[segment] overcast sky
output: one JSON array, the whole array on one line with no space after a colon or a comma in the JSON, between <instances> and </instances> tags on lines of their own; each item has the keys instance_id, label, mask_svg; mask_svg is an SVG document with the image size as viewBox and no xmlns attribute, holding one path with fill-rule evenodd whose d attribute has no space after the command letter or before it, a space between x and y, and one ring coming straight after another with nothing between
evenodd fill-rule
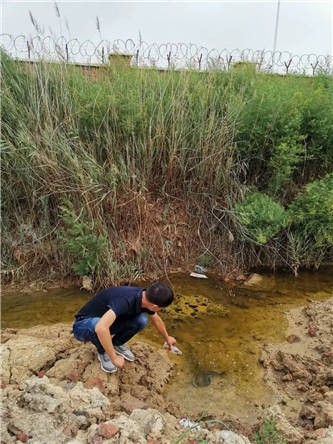
<instances>
[{"instance_id":1,"label":"overcast sky","mask_svg":"<svg viewBox=\"0 0 333 444\"><path fill-rule=\"evenodd\" d=\"M2 33L36 35L29 17L29 10L44 30L45 35L50 34L50 28L54 33L77 38L81 40L89 39L98 42L101 37L96 27L96 16L98 16L102 38L110 40L131 38L138 41L139 31L146 42L190 42L210 48L229 49L239 48L272 49L274 42L274 34L278 0L242 1L158 2L141 2L137 1L125 2L98 1L94 2L76 1L57 1L61 19L57 17L54 1L20 1L2 0ZM277 49L290 51L296 54L312 53L321 54L332 54L333 24L333 9L331 0L306 1L302 0L289 1L281 0L277 44Z\"/></svg>"}]
</instances>

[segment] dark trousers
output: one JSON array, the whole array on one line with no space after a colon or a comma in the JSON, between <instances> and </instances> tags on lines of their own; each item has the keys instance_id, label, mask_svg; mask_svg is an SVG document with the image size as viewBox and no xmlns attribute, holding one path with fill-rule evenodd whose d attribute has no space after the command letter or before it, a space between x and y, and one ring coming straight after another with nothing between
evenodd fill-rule
<instances>
[{"instance_id":1,"label":"dark trousers","mask_svg":"<svg viewBox=\"0 0 333 444\"><path fill-rule=\"evenodd\" d=\"M126 319L116 318L110 328L110 333L112 337L112 343L116 346L124 344L137 333L145 328L148 322L147 314L141 313L138 316ZM86 318L76 321L73 326L73 333L76 339L82 342L91 342L96 346L98 353L104 353L105 351L95 332L95 327L100 318L96 317L94 318Z\"/></svg>"}]
</instances>

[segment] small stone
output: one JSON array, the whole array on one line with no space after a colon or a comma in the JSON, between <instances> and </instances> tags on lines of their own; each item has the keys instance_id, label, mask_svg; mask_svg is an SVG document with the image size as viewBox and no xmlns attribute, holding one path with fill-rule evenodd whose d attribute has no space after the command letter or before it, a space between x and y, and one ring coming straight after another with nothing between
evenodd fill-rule
<instances>
[{"instance_id":1,"label":"small stone","mask_svg":"<svg viewBox=\"0 0 333 444\"><path fill-rule=\"evenodd\" d=\"M102 437L107 438L107 439L112 437L118 433L119 429L119 427L118 426L104 423L105 424L101 424L99 428L99 433Z\"/></svg>"},{"instance_id":2,"label":"small stone","mask_svg":"<svg viewBox=\"0 0 333 444\"><path fill-rule=\"evenodd\" d=\"M323 394L318 392L313 392L309 394L307 398L308 400L309 401L313 403L320 401L323 399Z\"/></svg>"},{"instance_id":3,"label":"small stone","mask_svg":"<svg viewBox=\"0 0 333 444\"><path fill-rule=\"evenodd\" d=\"M307 392L309 389L308 385L301 382L298 382L296 385L297 390L304 392Z\"/></svg>"},{"instance_id":4,"label":"small stone","mask_svg":"<svg viewBox=\"0 0 333 444\"><path fill-rule=\"evenodd\" d=\"M79 375L78 374L76 371L71 371L69 375L68 376L69 379L74 382L77 382L78 380Z\"/></svg>"},{"instance_id":5,"label":"small stone","mask_svg":"<svg viewBox=\"0 0 333 444\"><path fill-rule=\"evenodd\" d=\"M317 437L323 437L325 433L325 429L324 428L320 428L314 431L314 432Z\"/></svg>"},{"instance_id":6,"label":"small stone","mask_svg":"<svg viewBox=\"0 0 333 444\"><path fill-rule=\"evenodd\" d=\"M230 278L228 277L224 277L224 282L229 282L230 280Z\"/></svg>"},{"instance_id":7,"label":"small stone","mask_svg":"<svg viewBox=\"0 0 333 444\"><path fill-rule=\"evenodd\" d=\"M46 373L44 371L40 371L38 374L38 378L43 378L44 377Z\"/></svg>"},{"instance_id":8,"label":"small stone","mask_svg":"<svg viewBox=\"0 0 333 444\"><path fill-rule=\"evenodd\" d=\"M324 397L325 401L330 402L328 403L333 404L333 391L329 390L331 391L326 392L324 395Z\"/></svg>"},{"instance_id":9,"label":"small stone","mask_svg":"<svg viewBox=\"0 0 333 444\"><path fill-rule=\"evenodd\" d=\"M259 365L260 364L265 368L269 367L268 366L268 364L264 358L259 358L258 361Z\"/></svg>"},{"instance_id":10,"label":"small stone","mask_svg":"<svg viewBox=\"0 0 333 444\"><path fill-rule=\"evenodd\" d=\"M82 277L82 288L88 291L91 291L93 287L92 278L89 276L86 275Z\"/></svg>"},{"instance_id":11,"label":"small stone","mask_svg":"<svg viewBox=\"0 0 333 444\"><path fill-rule=\"evenodd\" d=\"M2 389L6 388L6 384L5 383L1 383L1 389Z\"/></svg>"},{"instance_id":12,"label":"small stone","mask_svg":"<svg viewBox=\"0 0 333 444\"><path fill-rule=\"evenodd\" d=\"M245 278L244 274L241 274L237 276L236 279L238 281L246 281L246 276Z\"/></svg>"},{"instance_id":13,"label":"small stone","mask_svg":"<svg viewBox=\"0 0 333 444\"><path fill-rule=\"evenodd\" d=\"M311 327L311 328L308 329L308 334L313 337L314 336L316 336L316 329Z\"/></svg>"},{"instance_id":14,"label":"small stone","mask_svg":"<svg viewBox=\"0 0 333 444\"><path fill-rule=\"evenodd\" d=\"M68 426L64 428L63 433L64 434L71 437L72 435L72 430L70 426Z\"/></svg>"},{"instance_id":15,"label":"small stone","mask_svg":"<svg viewBox=\"0 0 333 444\"><path fill-rule=\"evenodd\" d=\"M325 386L321 386L319 389L319 390L321 393L325 393L329 391L330 390L328 386L324 385Z\"/></svg>"},{"instance_id":16,"label":"small stone","mask_svg":"<svg viewBox=\"0 0 333 444\"><path fill-rule=\"evenodd\" d=\"M103 438L100 436L96 435L90 439L89 444L102 444L103 442Z\"/></svg>"},{"instance_id":17,"label":"small stone","mask_svg":"<svg viewBox=\"0 0 333 444\"><path fill-rule=\"evenodd\" d=\"M304 429L308 431L309 431L313 429L313 424L309 423L307 423L304 425Z\"/></svg>"},{"instance_id":18,"label":"small stone","mask_svg":"<svg viewBox=\"0 0 333 444\"><path fill-rule=\"evenodd\" d=\"M287 337L287 341L290 343L300 342L301 340L297 335L293 334L292 334Z\"/></svg>"},{"instance_id":19,"label":"small stone","mask_svg":"<svg viewBox=\"0 0 333 444\"><path fill-rule=\"evenodd\" d=\"M289 373L287 374L282 377L282 381L286 382L287 381L292 381L293 379L292 375Z\"/></svg>"},{"instance_id":20,"label":"small stone","mask_svg":"<svg viewBox=\"0 0 333 444\"><path fill-rule=\"evenodd\" d=\"M16 437L17 437L18 440L24 443L26 443L28 439L28 437L25 433L21 432L19 432Z\"/></svg>"}]
</instances>

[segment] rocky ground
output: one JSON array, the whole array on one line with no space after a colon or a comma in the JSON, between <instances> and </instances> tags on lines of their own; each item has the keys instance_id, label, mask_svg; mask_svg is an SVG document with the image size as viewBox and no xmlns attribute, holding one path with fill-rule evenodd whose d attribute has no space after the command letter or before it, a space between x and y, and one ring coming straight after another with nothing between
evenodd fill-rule
<instances>
[{"instance_id":1,"label":"rocky ground","mask_svg":"<svg viewBox=\"0 0 333 444\"><path fill-rule=\"evenodd\" d=\"M266 368L265 377L266 382L274 388L277 404L272 407L271 411L277 422L278 428L290 443L312 442L332 444L333 440L333 346L333 299L322 302L312 302L306 307L292 310L287 314L289 319L289 327L285 344L265 344L261 363Z\"/></svg>"},{"instance_id":2,"label":"rocky ground","mask_svg":"<svg viewBox=\"0 0 333 444\"><path fill-rule=\"evenodd\" d=\"M333 440L333 351L332 347L333 313L333 300L323 302L311 302L307 308L293 310L289 314L290 326L286 344L265 344L261 361L266 370L265 375L266 382L275 390L276 403L265 411L262 420L255 424L239 424L236 418L223 419L223 424L218 422L202 422L200 431L187 429L179 423L180 419L189 416L192 421L198 419L192 417L190 412L184 412L176 405L167 405L163 393L171 379L174 365L169 358L168 352L144 343L133 343L132 348L138 359L133 363L127 363L123 369L112 375L102 372L92 345L79 343L72 337L70 325L61 324L16 330L9 329L2 332L2 443L56 444L67 443L77 444L118 443L193 443L197 442L239 444L249 443L253 432L263 429L263 418L273 416L279 433L288 443L331 444Z\"/></svg>"}]
</instances>

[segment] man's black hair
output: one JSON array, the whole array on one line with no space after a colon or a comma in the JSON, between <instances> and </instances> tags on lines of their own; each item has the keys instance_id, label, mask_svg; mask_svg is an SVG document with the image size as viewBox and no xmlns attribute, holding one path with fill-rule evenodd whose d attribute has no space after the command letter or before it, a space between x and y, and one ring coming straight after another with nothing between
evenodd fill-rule
<instances>
[{"instance_id":1,"label":"man's black hair","mask_svg":"<svg viewBox=\"0 0 333 444\"><path fill-rule=\"evenodd\" d=\"M150 302L159 306L160 307L165 307L169 306L172 302L174 298L174 295L170 287L163 283L157 282L159 283L154 283L146 292L146 296L149 302Z\"/></svg>"}]
</instances>

